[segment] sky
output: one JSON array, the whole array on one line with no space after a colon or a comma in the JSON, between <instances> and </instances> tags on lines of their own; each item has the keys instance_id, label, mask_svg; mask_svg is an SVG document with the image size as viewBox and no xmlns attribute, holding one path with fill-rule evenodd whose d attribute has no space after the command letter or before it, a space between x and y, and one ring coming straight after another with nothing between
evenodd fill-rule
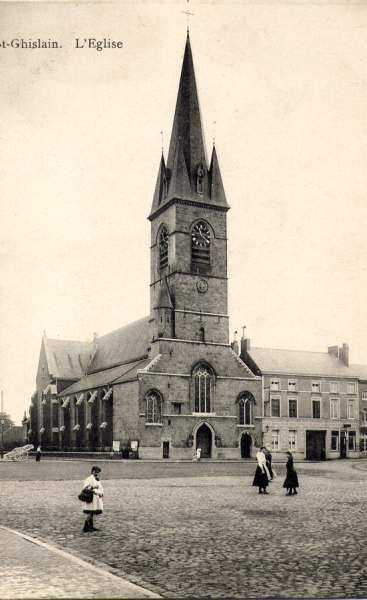
<instances>
[{"instance_id":1,"label":"sky","mask_svg":"<svg viewBox=\"0 0 367 600\"><path fill-rule=\"evenodd\" d=\"M58 40L61 49L0 48L0 214L2 229L0 244L0 388L4 390L4 409L19 423L33 391L42 336L91 341L94 332L102 335L149 313L149 215L161 152L161 132L167 154L186 35L186 0L170 2L0 2L0 42L17 38ZM190 34L208 155L214 138L230 210L228 218L230 332L239 331L244 324L254 346L326 351L328 345L349 342L352 362L367 364L366 306L367 302L367 117L367 2L203 2L191 0ZM75 38L107 38L123 42L122 49L75 49Z\"/></svg>"}]
</instances>

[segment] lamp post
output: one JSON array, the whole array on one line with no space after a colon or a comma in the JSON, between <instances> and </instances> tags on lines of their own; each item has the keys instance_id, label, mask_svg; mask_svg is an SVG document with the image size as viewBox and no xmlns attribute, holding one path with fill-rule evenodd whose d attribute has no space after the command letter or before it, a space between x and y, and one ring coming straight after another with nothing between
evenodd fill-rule
<instances>
[{"instance_id":1,"label":"lamp post","mask_svg":"<svg viewBox=\"0 0 367 600\"><path fill-rule=\"evenodd\" d=\"M5 422L3 418L2 417L0 421L1 427L1 459L3 459L3 455L4 453L3 449L4 447L3 438L3 434L4 424Z\"/></svg>"}]
</instances>

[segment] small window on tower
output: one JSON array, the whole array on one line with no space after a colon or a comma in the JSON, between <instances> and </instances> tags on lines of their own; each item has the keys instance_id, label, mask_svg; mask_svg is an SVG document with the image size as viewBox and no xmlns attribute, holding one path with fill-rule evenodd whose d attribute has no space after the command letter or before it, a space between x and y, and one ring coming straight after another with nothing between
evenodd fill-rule
<instances>
[{"instance_id":1,"label":"small window on tower","mask_svg":"<svg viewBox=\"0 0 367 600\"><path fill-rule=\"evenodd\" d=\"M163 226L160 231L159 236L159 268L164 269L168 264L168 244L169 236L167 228Z\"/></svg>"}]
</instances>

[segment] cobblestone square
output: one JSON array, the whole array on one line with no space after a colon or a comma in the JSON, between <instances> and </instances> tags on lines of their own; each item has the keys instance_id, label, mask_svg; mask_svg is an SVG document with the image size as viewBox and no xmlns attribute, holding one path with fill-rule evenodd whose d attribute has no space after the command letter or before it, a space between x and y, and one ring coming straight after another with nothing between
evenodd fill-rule
<instances>
[{"instance_id":1,"label":"cobblestone square","mask_svg":"<svg viewBox=\"0 0 367 600\"><path fill-rule=\"evenodd\" d=\"M102 478L105 491L105 513L98 521L99 532L81 534L83 519L77 495L80 490L82 476L89 474L90 465L86 462L44 461L39 465L29 461L22 464L0 464L0 523L53 544L84 558L97 561L130 580L168 597L365 597L367 593L366 507L367 465L365 461L341 461L296 465L300 480L300 492L297 497L285 497L283 487L284 465L275 465L279 477L271 484L269 496L259 496L252 486L254 463L205 464L143 463L102 463Z\"/></svg>"}]
</instances>

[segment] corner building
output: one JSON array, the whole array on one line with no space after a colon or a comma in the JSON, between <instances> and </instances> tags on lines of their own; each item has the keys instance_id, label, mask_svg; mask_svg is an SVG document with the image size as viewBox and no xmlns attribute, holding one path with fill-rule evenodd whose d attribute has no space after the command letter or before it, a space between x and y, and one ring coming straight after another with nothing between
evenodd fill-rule
<instances>
[{"instance_id":1,"label":"corner building","mask_svg":"<svg viewBox=\"0 0 367 600\"><path fill-rule=\"evenodd\" d=\"M43 339L41 353L37 391L32 400L30 423L30 442L42 444L44 448L80 451L108 451L118 443L121 448L128 448L132 441L138 442L140 458L191 458L199 446L204 458L231 458L250 457L261 440L261 432L256 430L257 417L261 417L261 377L255 376L229 344L228 316L227 239L227 203L215 146L208 164L204 139L190 41L188 33L185 49L167 163L162 155L149 218L151 224L150 315L79 348L77 342ZM44 347L52 349L47 355Z\"/></svg>"}]
</instances>

